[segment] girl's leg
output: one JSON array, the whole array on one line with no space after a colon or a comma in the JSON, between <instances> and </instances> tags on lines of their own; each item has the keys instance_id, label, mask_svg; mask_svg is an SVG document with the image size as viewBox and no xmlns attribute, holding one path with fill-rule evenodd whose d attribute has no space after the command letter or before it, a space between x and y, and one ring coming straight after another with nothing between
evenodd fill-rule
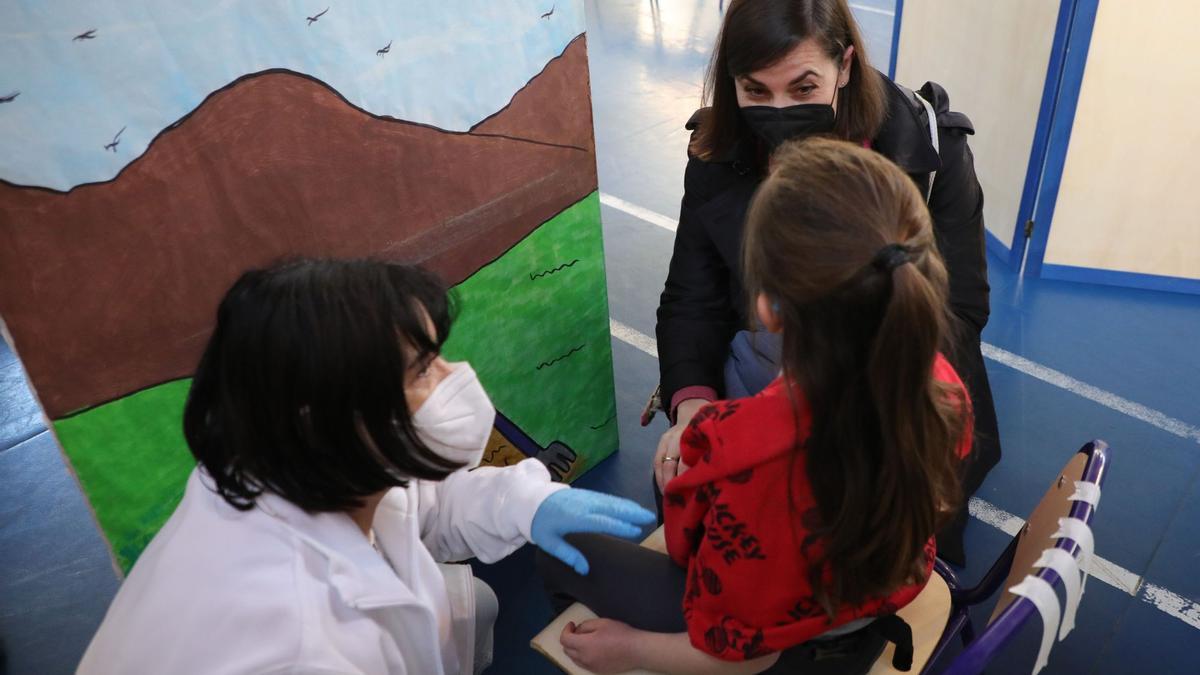
<instances>
[{"instance_id":1,"label":"girl's leg","mask_svg":"<svg viewBox=\"0 0 1200 675\"><path fill-rule=\"evenodd\" d=\"M579 576L571 568L539 550L537 554L537 568L556 611L561 612L573 602L580 601L600 617L618 620L642 630L667 633L685 632L687 628L682 613L682 600L685 591L686 571L676 565L665 555L607 535L573 534L565 538L587 557L590 568L588 576ZM818 639L785 650L776 664L765 673L802 673L806 675L856 675L868 672L884 646L884 637L868 628L827 640Z\"/></svg>"},{"instance_id":2,"label":"girl's leg","mask_svg":"<svg viewBox=\"0 0 1200 675\"><path fill-rule=\"evenodd\" d=\"M568 566L539 550L537 554L537 568L556 611L562 611L574 600L583 603L599 616L620 621L642 630L669 633L683 632L687 629L681 612L687 571L677 566L664 554L644 548L632 542L605 535L573 534L566 537L567 541L583 553L589 564L589 575L581 576Z\"/></svg>"}]
</instances>

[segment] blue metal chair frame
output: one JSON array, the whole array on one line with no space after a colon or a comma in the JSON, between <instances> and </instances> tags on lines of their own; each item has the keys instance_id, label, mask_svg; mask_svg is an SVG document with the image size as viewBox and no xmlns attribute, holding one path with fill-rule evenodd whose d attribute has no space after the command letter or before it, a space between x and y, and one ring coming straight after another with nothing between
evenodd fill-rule
<instances>
[{"instance_id":1,"label":"blue metal chair frame","mask_svg":"<svg viewBox=\"0 0 1200 675\"><path fill-rule=\"evenodd\" d=\"M1018 597L977 636L969 614L970 609L987 601L1006 580L1011 570L1021 534L1017 534L978 584L970 588L962 588L953 570L939 559L934 568L945 580L951 591L951 614L941 638L924 671L933 672L938 661L956 638L960 636L965 648L942 672L946 675L975 675L981 672L994 655L1006 646L1022 626L1032 617L1038 616L1037 608L1028 598ZM1084 445L1078 452L1088 456L1081 480L1102 485L1111 452L1105 441L1095 440ZM1096 510L1089 503L1074 501L1069 512L1069 517L1079 519L1091 525ZM1076 556L1079 548L1075 541L1064 537L1057 540L1056 547ZM1042 568L1035 574L1054 587L1060 580L1059 575L1051 569Z\"/></svg>"}]
</instances>

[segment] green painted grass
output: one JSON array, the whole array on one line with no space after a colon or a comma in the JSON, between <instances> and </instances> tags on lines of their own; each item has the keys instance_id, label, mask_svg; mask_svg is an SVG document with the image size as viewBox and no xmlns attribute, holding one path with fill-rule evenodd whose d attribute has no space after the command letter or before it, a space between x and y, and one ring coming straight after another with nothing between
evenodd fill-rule
<instances>
[{"instance_id":1,"label":"green painted grass","mask_svg":"<svg viewBox=\"0 0 1200 675\"><path fill-rule=\"evenodd\" d=\"M449 359L470 361L497 407L543 447L558 439L579 453L584 471L611 453L618 445L609 320L598 192L593 193L538 228L509 251L453 289L459 312L443 351Z\"/></svg>"},{"instance_id":2,"label":"green painted grass","mask_svg":"<svg viewBox=\"0 0 1200 675\"><path fill-rule=\"evenodd\" d=\"M558 439L580 454L578 475L614 451L618 442L598 193L594 193L540 226L505 254L453 289L459 313L445 348L447 359L470 360L497 407L544 447ZM181 499L186 479L194 464L182 434L182 413L191 379L163 384L54 422L54 429L83 486L121 567L127 572ZM568 264L552 274L536 275Z\"/></svg>"},{"instance_id":3,"label":"green painted grass","mask_svg":"<svg viewBox=\"0 0 1200 675\"><path fill-rule=\"evenodd\" d=\"M182 412L190 384L189 379L163 384L55 422L54 430L74 468L122 569L127 571L180 501L187 478L195 463L187 447L182 430Z\"/></svg>"}]
</instances>

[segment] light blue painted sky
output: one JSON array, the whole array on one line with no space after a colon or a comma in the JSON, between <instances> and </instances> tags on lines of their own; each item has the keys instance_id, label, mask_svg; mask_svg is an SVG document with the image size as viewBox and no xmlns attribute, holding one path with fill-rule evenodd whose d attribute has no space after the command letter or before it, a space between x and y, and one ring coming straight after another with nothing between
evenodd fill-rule
<instances>
[{"instance_id":1,"label":"light blue painted sky","mask_svg":"<svg viewBox=\"0 0 1200 675\"><path fill-rule=\"evenodd\" d=\"M331 85L350 101L371 112L462 131L502 107L586 26L581 0L111 0L7 0L0 4L0 98L20 90L17 100L0 105L0 179L63 190L82 183L107 180L142 153L156 134L195 108L211 92L246 74L270 68L285 68L309 74ZM122 127L126 127L116 153L102 149ZM94 27L96 39L73 42L72 37ZM305 18L328 7L329 11L310 27ZM392 48L385 57L375 54L391 40ZM538 18L553 6L550 19Z\"/></svg>"}]
</instances>

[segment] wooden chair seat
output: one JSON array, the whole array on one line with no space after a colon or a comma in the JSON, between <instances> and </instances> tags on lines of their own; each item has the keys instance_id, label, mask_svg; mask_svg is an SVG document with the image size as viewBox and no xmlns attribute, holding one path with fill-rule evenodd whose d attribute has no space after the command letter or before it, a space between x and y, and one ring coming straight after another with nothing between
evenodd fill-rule
<instances>
[{"instance_id":1,"label":"wooden chair seat","mask_svg":"<svg viewBox=\"0 0 1200 675\"><path fill-rule=\"evenodd\" d=\"M950 591L944 579L937 572L932 572L929 582L915 599L897 612L898 616L908 623L912 630L914 652L911 673L920 673L926 665L943 634L949 620L952 607ZM902 672L895 669L891 663L896 646L889 642L885 649L870 671L868 675L888 675Z\"/></svg>"}]
</instances>

